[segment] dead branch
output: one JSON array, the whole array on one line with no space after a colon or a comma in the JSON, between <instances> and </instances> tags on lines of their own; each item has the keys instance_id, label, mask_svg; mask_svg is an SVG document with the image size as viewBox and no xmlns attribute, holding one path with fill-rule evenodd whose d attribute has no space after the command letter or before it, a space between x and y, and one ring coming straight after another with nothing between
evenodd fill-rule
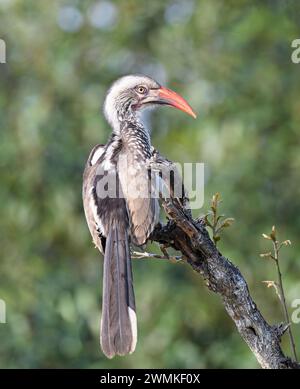
<instances>
[{"instance_id":1,"label":"dead branch","mask_svg":"<svg viewBox=\"0 0 300 389\"><path fill-rule=\"evenodd\" d=\"M234 322L240 334L251 350L260 364L264 368L281 369L300 368L299 364L285 356L280 346L280 341L282 336L288 328L289 323L283 323L276 325L269 325L264 318L250 295L247 283L238 268L228 259L221 254L210 238L203 220L193 220L189 212L184 210L176 199L163 200L163 207L170 220L165 226L159 225L152 234L151 240L180 251L184 260L197 272L204 278L209 289L220 295L227 312Z\"/></svg>"}]
</instances>

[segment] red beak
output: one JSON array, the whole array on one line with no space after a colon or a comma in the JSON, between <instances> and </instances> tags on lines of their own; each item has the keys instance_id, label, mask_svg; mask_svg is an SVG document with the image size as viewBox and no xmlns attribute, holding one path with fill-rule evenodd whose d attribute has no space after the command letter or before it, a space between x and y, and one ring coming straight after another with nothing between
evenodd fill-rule
<instances>
[{"instance_id":1,"label":"red beak","mask_svg":"<svg viewBox=\"0 0 300 389\"><path fill-rule=\"evenodd\" d=\"M159 95L160 100L161 98L161 102L167 104L176 108L190 115L194 118L196 118L196 115L189 104L178 94L175 92L169 89L162 87L158 89Z\"/></svg>"}]
</instances>

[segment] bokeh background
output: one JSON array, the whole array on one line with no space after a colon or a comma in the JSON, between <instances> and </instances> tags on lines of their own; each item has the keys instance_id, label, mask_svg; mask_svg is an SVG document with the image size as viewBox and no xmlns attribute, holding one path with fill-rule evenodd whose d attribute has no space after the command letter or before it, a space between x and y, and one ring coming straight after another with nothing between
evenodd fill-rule
<instances>
[{"instance_id":1,"label":"bokeh background","mask_svg":"<svg viewBox=\"0 0 300 389\"><path fill-rule=\"evenodd\" d=\"M219 297L207 290L202 279L187 266L159 261L135 260L134 265L135 286L139 321L139 340L135 354L125 358L105 359L99 349L102 260L92 244L84 217L81 198L82 173L86 158L94 144L106 141L110 131L100 110L108 85L120 75L136 72L148 74L184 95L199 114L196 121L172 109L161 109L152 115L153 143L169 158L179 162L198 161L206 164L205 205L198 213L206 213L212 193L222 192L222 212L235 219L234 225L225 232L219 244L220 250L237 264L248 281L251 292L263 314L271 324L282 320L282 313L274 290L267 288L261 281L274 279L276 275L273 263L258 256L271 248L260 236L276 224L280 238L292 240L292 246L282 251L282 264L288 304L300 296L300 215L299 187L300 171L300 113L299 78L300 66L291 62L291 41L300 37L300 1L268 0L205 0L47 1L0 0L0 37L7 43L7 64L0 66L0 296L7 304L7 324L0 324L0 368L252 368L259 366L227 316ZM300 354L300 324L292 326ZM290 354L286 335L282 347Z\"/></svg>"}]
</instances>

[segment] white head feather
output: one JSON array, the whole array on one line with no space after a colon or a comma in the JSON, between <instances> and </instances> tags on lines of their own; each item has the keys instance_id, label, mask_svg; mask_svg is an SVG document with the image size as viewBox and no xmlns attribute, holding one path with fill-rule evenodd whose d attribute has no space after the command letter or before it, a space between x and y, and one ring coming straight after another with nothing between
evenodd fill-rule
<instances>
[{"instance_id":1,"label":"white head feather","mask_svg":"<svg viewBox=\"0 0 300 389\"><path fill-rule=\"evenodd\" d=\"M128 75L120 78L114 82L108 91L104 103L104 114L108 122L116 132L119 130L120 122L122 118L118 116L118 112L119 104L123 102L121 98L132 90L137 86L141 85L145 85L151 88L158 88L161 86L155 81L148 76L140 75Z\"/></svg>"}]
</instances>

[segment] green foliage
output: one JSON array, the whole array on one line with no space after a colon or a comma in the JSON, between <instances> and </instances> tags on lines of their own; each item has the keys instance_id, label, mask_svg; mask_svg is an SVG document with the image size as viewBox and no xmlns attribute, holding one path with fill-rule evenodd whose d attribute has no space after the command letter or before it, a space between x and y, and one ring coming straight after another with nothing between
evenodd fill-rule
<instances>
[{"instance_id":1,"label":"green foliage","mask_svg":"<svg viewBox=\"0 0 300 389\"><path fill-rule=\"evenodd\" d=\"M221 238L221 234L222 230L231 226L235 219L231 218L225 218L224 220L225 215L218 215L218 210L219 204L221 201L221 197L219 193L216 193L212 198L211 202L210 211L205 215L204 219L207 227L209 227L212 231L212 238L216 246L218 242Z\"/></svg>"},{"instance_id":2,"label":"green foliage","mask_svg":"<svg viewBox=\"0 0 300 389\"><path fill-rule=\"evenodd\" d=\"M254 298L270 323L282 321L275 295L267 294L259 281L270 273L269 262L255 260L263 246L257 237L274 221L294 243L283 263L287 304L299 297L300 245L299 241L300 219L299 183L300 179L299 128L300 119L299 86L299 66L291 62L291 42L300 36L299 23L300 2L296 1L220 0L151 0L101 1L102 6L95 0L26 1L16 0L0 0L0 36L7 44L7 65L0 64L0 242L1 252L0 275L0 296L7 304L7 324L0 324L0 367L49 367L83 368L126 367L197 368L256 367L257 363L226 314L219 298L207 290L202 280L187 267L172 265L160 260L134 260L134 270L139 326L139 340L136 352L127 358L105 359L101 353L98 340L101 294L101 257L93 247L84 217L81 199L82 171L90 149L97 143L105 142L111 131L99 111L106 89L114 79L125 73L142 72L153 76L185 96L199 115L196 121L172 109L162 108L152 116L153 143L165 155L176 162L204 162L206 166L205 211L212 193L222 192L224 211L235 218L235 224L224 232L217 247L240 267L248 282ZM294 333L296 342L300 340L300 327L295 325ZM282 345L288 350L286 336Z\"/></svg>"},{"instance_id":3,"label":"green foliage","mask_svg":"<svg viewBox=\"0 0 300 389\"><path fill-rule=\"evenodd\" d=\"M270 235L263 233L262 236L263 238L272 242L273 246L273 253L269 252L260 254L261 258L272 259L275 263L277 274L278 281L263 281L267 286L268 288L273 287L278 297L281 304L284 316L285 323L288 327L288 332L290 340L291 352L295 361L297 361L297 353L294 339L291 327L292 324L290 320L289 309L288 310L283 283L283 276L281 272L281 263L280 252L282 247L286 247L291 245L291 241L287 240L280 242L277 239L277 232L275 226L273 226Z\"/></svg>"}]
</instances>

